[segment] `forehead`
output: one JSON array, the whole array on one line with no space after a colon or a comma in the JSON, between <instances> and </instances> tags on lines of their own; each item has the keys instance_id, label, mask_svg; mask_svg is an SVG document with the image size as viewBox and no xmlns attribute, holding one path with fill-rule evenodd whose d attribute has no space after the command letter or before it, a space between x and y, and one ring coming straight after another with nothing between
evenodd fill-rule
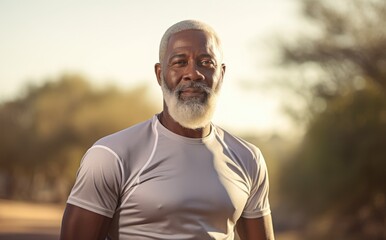
<instances>
[{"instance_id":1,"label":"forehead","mask_svg":"<svg viewBox=\"0 0 386 240\"><path fill-rule=\"evenodd\" d=\"M169 58L175 54L182 53L190 53L205 54L209 54L217 58L219 55L219 50L216 42L214 37L210 34L206 32L199 30L186 30L173 34L169 39L166 51L166 57Z\"/></svg>"}]
</instances>

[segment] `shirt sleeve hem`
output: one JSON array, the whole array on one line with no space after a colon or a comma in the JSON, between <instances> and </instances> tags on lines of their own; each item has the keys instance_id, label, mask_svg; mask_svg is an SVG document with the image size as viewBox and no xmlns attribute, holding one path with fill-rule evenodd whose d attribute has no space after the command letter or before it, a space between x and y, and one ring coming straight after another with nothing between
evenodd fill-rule
<instances>
[{"instance_id":1,"label":"shirt sleeve hem","mask_svg":"<svg viewBox=\"0 0 386 240\"><path fill-rule=\"evenodd\" d=\"M261 211L255 212L243 212L241 216L241 217L250 219L254 218L258 218L271 214L271 210L270 209L266 209Z\"/></svg>"},{"instance_id":2,"label":"shirt sleeve hem","mask_svg":"<svg viewBox=\"0 0 386 240\"><path fill-rule=\"evenodd\" d=\"M71 196L67 201L68 204L71 204L89 211L102 215L109 218L112 218L114 214L114 212L110 210L98 207L97 207L93 204L86 202L75 198L71 198Z\"/></svg>"}]
</instances>

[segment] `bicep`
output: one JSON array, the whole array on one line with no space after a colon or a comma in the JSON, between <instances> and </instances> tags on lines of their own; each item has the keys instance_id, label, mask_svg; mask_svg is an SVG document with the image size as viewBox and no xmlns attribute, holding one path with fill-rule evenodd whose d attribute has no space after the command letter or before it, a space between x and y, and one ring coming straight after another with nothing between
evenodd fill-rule
<instances>
[{"instance_id":1,"label":"bicep","mask_svg":"<svg viewBox=\"0 0 386 240\"><path fill-rule=\"evenodd\" d=\"M237 231L239 235L241 240L272 240L274 239L274 235L271 215L269 214L259 218L251 218L253 219L245 218L242 217L238 220L237 225Z\"/></svg>"},{"instance_id":2,"label":"bicep","mask_svg":"<svg viewBox=\"0 0 386 240\"><path fill-rule=\"evenodd\" d=\"M74 239L91 240L104 240L107 235L109 227L111 222L111 218L89 211L71 204L67 204L63 217L62 222L60 240L70 240Z\"/></svg>"}]
</instances>

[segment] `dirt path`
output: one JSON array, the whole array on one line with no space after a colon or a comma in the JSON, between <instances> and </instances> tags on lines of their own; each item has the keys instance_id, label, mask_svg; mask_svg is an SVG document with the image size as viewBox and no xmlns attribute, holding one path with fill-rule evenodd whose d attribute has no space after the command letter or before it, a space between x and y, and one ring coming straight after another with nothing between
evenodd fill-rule
<instances>
[{"instance_id":1,"label":"dirt path","mask_svg":"<svg viewBox=\"0 0 386 240\"><path fill-rule=\"evenodd\" d=\"M3 200L0 200L0 240L40 240L51 240L58 239L60 228L61 217L62 217L64 205L42 204L19 202Z\"/></svg>"}]
</instances>

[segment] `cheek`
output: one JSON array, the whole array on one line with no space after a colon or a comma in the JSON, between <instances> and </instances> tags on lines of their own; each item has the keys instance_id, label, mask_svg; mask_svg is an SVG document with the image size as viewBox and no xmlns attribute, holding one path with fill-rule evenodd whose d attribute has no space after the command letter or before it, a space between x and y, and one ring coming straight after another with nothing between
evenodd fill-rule
<instances>
[{"instance_id":1,"label":"cheek","mask_svg":"<svg viewBox=\"0 0 386 240\"><path fill-rule=\"evenodd\" d=\"M221 71L218 71L216 72L212 75L211 82L213 88L216 89L220 86L221 86L222 82L222 78Z\"/></svg>"},{"instance_id":2,"label":"cheek","mask_svg":"<svg viewBox=\"0 0 386 240\"><path fill-rule=\"evenodd\" d=\"M175 71L167 71L167 72L164 77L165 80L167 85L172 89L173 89L179 84L181 77L179 72Z\"/></svg>"}]
</instances>

